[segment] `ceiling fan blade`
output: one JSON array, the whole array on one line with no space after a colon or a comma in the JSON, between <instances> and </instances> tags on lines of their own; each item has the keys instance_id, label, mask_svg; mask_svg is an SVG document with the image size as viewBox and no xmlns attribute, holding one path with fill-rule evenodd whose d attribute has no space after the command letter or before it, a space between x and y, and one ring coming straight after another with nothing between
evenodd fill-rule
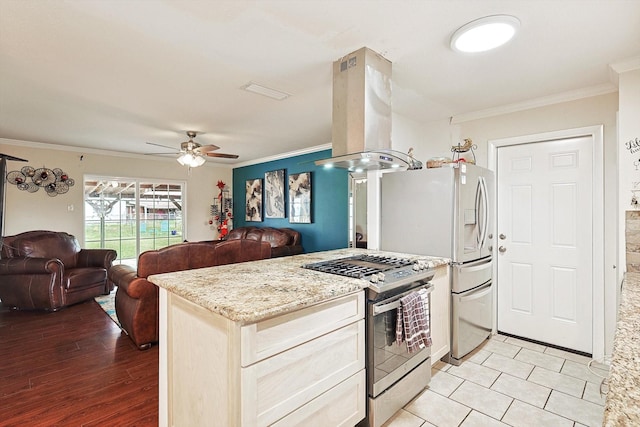
<instances>
[{"instance_id":1,"label":"ceiling fan blade","mask_svg":"<svg viewBox=\"0 0 640 427\"><path fill-rule=\"evenodd\" d=\"M240 156L233 154L229 154L210 152L205 152L206 156L210 157L225 158L232 159L236 159Z\"/></svg>"},{"instance_id":2,"label":"ceiling fan blade","mask_svg":"<svg viewBox=\"0 0 640 427\"><path fill-rule=\"evenodd\" d=\"M203 154L217 150L221 148L217 146L212 144L209 144L198 147L196 150L193 151L196 151L202 154Z\"/></svg>"},{"instance_id":3,"label":"ceiling fan blade","mask_svg":"<svg viewBox=\"0 0 640 427\"><path fill-rule=\"evenodd\" d=\"M168 152L148 153L143 153L143 155L177 155L182 153L180 152L179 152L173 151L175 152L166 153Z\"/></svg>"},{"instance_id":4,"label":"ceiling fan blade","mask_svg":"<svg viewBox=\"0 0 640 427\"><path fill-rule=\"evenodd\" d=\"M174 147L167 146L160 144L150 142L146 142L146 144L151 145L157 146L169 149L175 152L176 148ZM165 153L168 154L170 153Z\"/></svg>"}]
</instances>

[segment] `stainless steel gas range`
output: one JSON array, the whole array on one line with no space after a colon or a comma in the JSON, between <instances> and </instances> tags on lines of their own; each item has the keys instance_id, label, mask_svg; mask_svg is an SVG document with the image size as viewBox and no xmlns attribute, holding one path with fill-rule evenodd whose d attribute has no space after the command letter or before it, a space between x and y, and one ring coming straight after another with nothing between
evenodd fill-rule
<instances>
[{"instance_id":1,"label":"stainless steel gas range","mask_svg":"<svg viewBox=\"0 0 640 427\"><path fill-rule=\"evenodd\" d=\"M379 427L427 386L431 377L430 346L409 355L405 344L396 345L396 320L401 298L407 294L425 289L430 292L434 286L429 283L435 273L423 261L413 261L406 258L364 254L350 257L304 265L303 267L327 273L359 278L370 282L366 290L367 306L365 317L366 326L367 416L360 425L375 427Z\"/></svg>"}]
</instances>

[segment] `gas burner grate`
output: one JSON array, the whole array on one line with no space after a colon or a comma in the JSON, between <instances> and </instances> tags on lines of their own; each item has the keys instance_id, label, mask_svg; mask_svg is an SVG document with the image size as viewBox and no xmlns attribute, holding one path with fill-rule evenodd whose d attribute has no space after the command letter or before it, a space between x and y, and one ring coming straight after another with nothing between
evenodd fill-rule
<instances>
[{"instance_id":1,"label":"gas burner grate","mask_svg":"<svg viewBox=\"0 0 640 427\"><path fill-rule=\"evenodd\" d=\"M409 259L403 258L387 257L383 256L367 255L362 255L364 256L358 257L360 261L374 263L394 267L402 267L414 264Z\"/></svg>"},{"instance_id":2,"label":"gas burner grate","mask_svg":"<svg viewBox=\"0 0 640 427\"><path fill-rule=\"evenodd\" d=\"M364 278L373 274L408 266L414 263L408 259L371 255L360 255L352 257L309 264L302 267L322 272L357 278Z\"/></svg>"}]
</instances>

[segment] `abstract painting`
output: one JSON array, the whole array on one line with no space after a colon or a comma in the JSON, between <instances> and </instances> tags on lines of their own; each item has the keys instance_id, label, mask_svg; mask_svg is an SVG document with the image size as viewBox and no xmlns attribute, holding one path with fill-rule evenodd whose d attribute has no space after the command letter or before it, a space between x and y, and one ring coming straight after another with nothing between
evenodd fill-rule
<instances>
[{"instance_id":1,"label":"abstract painting","mask_svg":"<svg viewBox=\"0 0 640 427\"><path fill-rule=\"evenodd\" d=\"M285 169L270 171L265 173L265 206L264 208L265 218L285 218Z\"/></svg>"},{"instance_id":2,"label":"abstract painting","mask_svg":"<svg viewBox=\"0 0 640 427\"><path fill-rule=\"evenodd\" d=\"M311 172L304 172L296 174L289 174L289 223L311 223Z\"/></svg>"},{"instance_id":3,"label":"abstract painting","mask_svg":"<svg viewBox=\"0 0 640 427\"><path fill-rule=\"evenodd\" d=\"M262 179L246 180L246 209L245 220L247 221L262 222L262 208L263 204L262 185Z\"/></svg>"}]
</instances>

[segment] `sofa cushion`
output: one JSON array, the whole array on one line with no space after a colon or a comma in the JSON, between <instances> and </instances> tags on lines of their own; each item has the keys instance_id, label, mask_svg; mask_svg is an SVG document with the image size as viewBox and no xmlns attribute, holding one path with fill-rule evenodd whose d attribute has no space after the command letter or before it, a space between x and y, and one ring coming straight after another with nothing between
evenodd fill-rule
<instances>
[{"instance_id":1,"label":"sofa cushion","mask_svg":"<svg viewBox=\"0 0 640 427\"><path fill-rule=\"evenodd\" d=\"M248 239L236 239L217 244L213 252L216 258L215 265L222 265L238 263L257 260L266 259L271 257L271 248L268 242L260 242Z\"/></svg>"},{"instance_id":2,"label":"sofa cushion","mask_svg":"<svg viewBox=\"0 0 640 427\"><path fill-rule=\"evenodd\" d=\"M287 246L290 242L290 236L286 233L274 228L266 227L248 231L246 235L246 239L250 240L263 241L268 242L272 248L274 247Z\"/></svg>"},{"instance_id":3,"label":"sofa cushion","mask_svg":"<svg viewBox=\"0 0 640 427\"><path fill-rule=\"evenodd\" d=\"M64 285L66 289L72 291L81 289L94 287L98 283L105 283L107 276L107 270L98 268L91 267L89 268L77 268L65 270Z\"/></svg>"},{"instance_id":4,"label":"sofa cushion","mask_svg":"<svg viewBox=\"0 0 640 427\"><path fill-rule=\"evenodd\" d=\"M65 269L74 268L77 264L77 256L81 249L77 240L74 236L65 233L53 232L48 233L43 232L39 234L20 238L13 240L12 244L14 252L18 257L41 258L48 258L46 259L56 258L63 262Z\"/></svg>"},{"instance_id":5,"label":"sofa cushion","mask_svg":"<svg viewBox=\"0 0 640 427\"><path fill-rule=\"evenodd\" d=\"M194 269L208 267L215 265L216 261L216 255L213 249L221 242L217 241L211 241L207 242L194 242L189 244L188 269Z\"/></svg>"},{"instance_id":6,"label":"sofa cushion","mask_svg":"<svg viewBox=\"0 0 640 427\"><path fill-rule=\"evenodd\" d=\"M246 238L246 236L249 231L257 229L257 227L251 226L245 226L247 227L242 227L234 229L231 230L228 234L226 238L226 240L242 239Z\"/></svg>"},{"instance_id":7,"label":"sofa cushion","mask_svg":"<svg viewBox=\"0 0 640 427\"><path fill-rule=\"evenodd\" d=\"M138 261L138 277L147 278L149 275L167 273L211 266L215 264L213 249L216 243L212 242L190 242L188 243L180 243L156 250L147 251L140 254Z\"/></svg>"},{"instance_id":8,"label":"sofa cushion","mask_svg":"<svg viewBox=\"0 0 640 427\"><path fill-rule=\"evenodd\" d=\"M137 267L139 277L147 278L150 275L179 271L188 269L189 264L188 249L188 243L182 243L155 250L151 250L143 252L139 256Z\"/></svg>"}]
</instances>

